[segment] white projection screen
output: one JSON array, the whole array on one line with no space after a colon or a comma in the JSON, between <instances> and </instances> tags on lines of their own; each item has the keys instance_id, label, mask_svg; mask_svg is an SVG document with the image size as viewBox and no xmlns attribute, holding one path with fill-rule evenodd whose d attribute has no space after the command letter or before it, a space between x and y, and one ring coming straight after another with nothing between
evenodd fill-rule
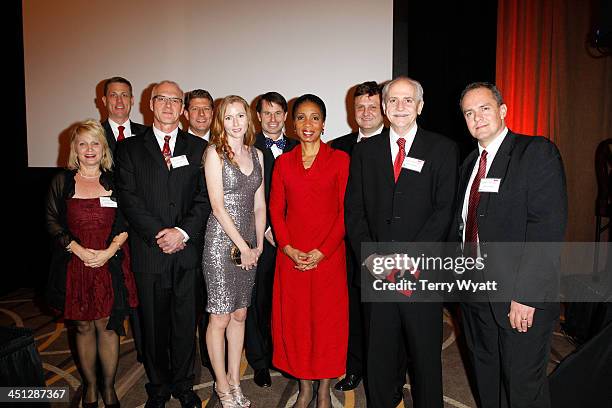
<instances>
[{"instance_id":1,"label":"white projection screen","mask_svg":"<svg viewBox=\"0 0 612 408\"><path fill-rule=\"evenodd\" d=\"M64 165L68 129L74 122L87 118L105 119L100 99L104 79L117 75L126 77L133 84L135 99L131 119L149 125L152 119L148 103L152 84L164 79L176 80L185 91L197 88L207 89L216 100L230 94L242 95L250 104L260 94L274 89L290 100L304 93L315 93L324 100L328 109L324 139L329 140L351 131L347 109L348 93L352 86L367 80L382 81L390 79L392 72L393 0L310 0L304 3L281 0L236 0L232 1L190 0L163 1L125 0L88 1L82 0L23 0L23 17L28 149L29 167L52 167Z\"/></svg>"}]
</instances>

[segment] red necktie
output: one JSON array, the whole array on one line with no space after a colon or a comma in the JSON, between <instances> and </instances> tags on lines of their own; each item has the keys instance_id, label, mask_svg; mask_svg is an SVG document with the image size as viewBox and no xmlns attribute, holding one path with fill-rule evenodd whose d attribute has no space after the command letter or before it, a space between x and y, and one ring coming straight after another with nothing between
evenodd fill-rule
<instances>
[{"instance_id":1,"label":"red necktie","mask_svg":"<svg viewBox=\"0 0 612 408\"><path fill-rule=\"evenodd\" d=\"M401 137L397 140L397 144L399 145L399 150L394 161L394 176L395 182L397 182L399 175L401 171L402 165L406 154L405 150L405 146L406 140Z\"/></svg>"},{"instance_id":2,"label":"red necktie","mask_svg":"<svg viewBox=\"0 0 612 408\"><path fill-rule=\"evenodd\" d=\"M475 244L477 242L478 234L477 214L476 214L480 199L479 185L482 178L484 178L486 171L487 159L486 161L487 151L483 150L480 157L478 170L470 189L466 225L465 240L465 244L471 243ZM472 255L476 256L475 245L471 245L468 251Z\"/></svg>"},{"instance_id":3,"label":"red necktie","mask_svg":"<svg viewBox=\"0 0 612 408\"><path fill-rule=\"evenodd\" d=\"M117 141L121 141L125 139L124 131L125 127L123 126L118 126L118 134Z\"/></svg>"},{"instance_id":4,"label":"red necktie","mask_svg":"<svg viewBox=\"0 0 612 408\"><path fill-rule=\"evenodd\" d=\"M170 160L172 156L170 149L169 142L171 138L171 135L167 135L163 137L165 142L162 151L162 153L166 162L168 169L172 168L171 167L171 160Z\"/></svg>"}]
</instances>

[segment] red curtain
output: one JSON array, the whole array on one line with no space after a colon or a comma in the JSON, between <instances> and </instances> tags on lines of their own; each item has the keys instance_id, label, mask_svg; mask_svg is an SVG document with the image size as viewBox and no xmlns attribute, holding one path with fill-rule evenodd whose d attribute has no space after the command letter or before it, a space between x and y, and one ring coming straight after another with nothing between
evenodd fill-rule
<instances>
[{"instance_id":1,"label":"red curtain","mask_svg":"<svg viewBox=\"0 0 612 408\"><path fill-rule=\"evenodd\" d=\"M599 55L587 42L588 34L593 28L593 20L601 12L599 0L498 0L498 16L496 82L508 106L507 124L513 130L520 133L543 135L553 140L559 148L565 165L569 202L569 213L567 238L572 241L592 241L595 221L594 213L597 190L594 161L595 152L599 143L612 136L612 57Z\"/></svg>"},{"instance_id":2,"label":"red curtain","mask_svg":"<svg viewBox=\"0 0 612 408\"><path fill-rule=\"evenodd\" d=\"M543 135L554 140L558 132L559 122L557 105L558 97L559 60L562 50L555 41L557 35L560 31L563 2L551 0L498 0L497 54L496 59L496 82L508 107L507 124L513 131L531 135Z\"/></svg>"}]
</instances>

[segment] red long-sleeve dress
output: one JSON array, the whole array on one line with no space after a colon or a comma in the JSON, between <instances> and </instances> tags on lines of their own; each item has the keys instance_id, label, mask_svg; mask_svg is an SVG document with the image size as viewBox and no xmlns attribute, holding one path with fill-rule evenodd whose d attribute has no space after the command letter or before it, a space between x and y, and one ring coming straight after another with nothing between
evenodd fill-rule
<instances>
[{"instance_id":1,"label":"red long-sleeve dress","mask_svg":"<svg viewBox=\"0 0 612 408\"><path fill-rule=\"evenodd\" d=\"M348 335L348 300L346 276L344 210L344 196L348 176L349 156L322 143L311 168L304 169L301 156L301 149L297 147L277 159L273 172L269 208L277 246L276 268L274 280L272 318L273 363L275 367L301 379L333 378L342 375L345 370ZM304 252L317 248L325 255L316 268L303 272L295 269L293 261L281 251L288 244Z\"/></svg>"}]
</instances>

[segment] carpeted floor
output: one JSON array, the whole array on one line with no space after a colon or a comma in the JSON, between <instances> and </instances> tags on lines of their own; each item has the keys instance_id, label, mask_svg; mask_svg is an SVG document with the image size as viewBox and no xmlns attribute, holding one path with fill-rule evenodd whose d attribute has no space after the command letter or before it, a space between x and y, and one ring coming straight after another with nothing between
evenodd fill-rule
<instances>
[{"instance_id":1,"label":"carpeted floor","mask_svg":"<svg viewBox=\"0 0 612 408\"><path fill-rule=\"evenodd\" d=\"M33 291L29 289L22 289L0 299L0 326L28 327L34 330L36 343L42 359L47 386L64 386L70 389L71 406L78 407L80 396L80 377L70 350L68 331L62 321L45 312L38 300L33 298ZM463 348L459 331L450 314L445 309L444 324L444 339L442 354L444 381L444 394L445 408L455 407L460 408L475 407L461 351ZM146 378L143 366L137 362L131 332L128 336L121 339L120 361L117 376L116 388L123 408L143 407L146 400L145 388ZM244 359L241 368L243 375L243 391L253 402L253 406L258 408L267 407L283 408L291 406L297 394L297 384L276 372L272 373L272 388L261 389L252 382L253 372ZM211 408L218 405L216 400L212 395L212 377L209 371L197 364L195 389L203 402L202 406ZM362 384L356 390L345 393L334 391L332 397L333 407L366 407ZM549 370L553 369L560 361L574 349L572 343L561 333L555 331L549 365ZM399 407L412 407L409 385L404 388L404 401ZM166 407L181 407L177 400L171 400ZM64 403L52 406L68 406Z\"/></svg>"}]
</instances>

